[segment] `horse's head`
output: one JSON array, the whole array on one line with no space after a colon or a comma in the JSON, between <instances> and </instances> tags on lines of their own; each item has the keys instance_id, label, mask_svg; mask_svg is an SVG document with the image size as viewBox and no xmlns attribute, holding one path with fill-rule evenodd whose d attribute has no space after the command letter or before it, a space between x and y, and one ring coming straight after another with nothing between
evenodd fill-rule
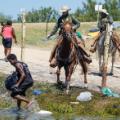
<instances>
[{"instance_id":1,"label":"horse's head","mask_svg":"<svg viewBox=\"0 0 120 120\"><path fill-rule=\"evenodd\" d=\"M71 33L72 31L72 23L68 21L67 21L63 23L63 31L67 33Z\"/></svg>"},{"instance_id":2,"label":"horse's head","mask_svg":"<svg viewBox=\"0 0 120 120\"><path fill-rule=\"evenodd\" d=\"M63 31L62 30L62 35L64 39L71 40L72 36L72 23L68 21L67 21L65 22L64 22L62 27Z\"/></svg>"}]
</instances>

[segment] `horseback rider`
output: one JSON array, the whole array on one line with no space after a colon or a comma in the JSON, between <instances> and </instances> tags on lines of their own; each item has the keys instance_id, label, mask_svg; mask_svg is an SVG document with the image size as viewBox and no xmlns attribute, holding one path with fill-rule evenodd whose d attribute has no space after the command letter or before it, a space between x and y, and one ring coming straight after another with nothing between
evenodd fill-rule
<instances>
[{"instance_id":1,"label":"horseback rider","mask_svg":"<svg viewBox=\"0 0 120 120\"><path fill-rule=\"evenodd\" d=\"M60 11L62 14L58 20L55 26L52 31L47 37L48 39L55 34L58 30L59 29L60 29L59 34L60 35L61 35L62 29L64 22L68 21L72 23L73 27L72 25L72 30L74 31L80 27L80 22L74 18L74 17L69 14L69 12L71 9L67 6L63 6L60 10ZM54 48L52 52L49 60L51 68L52 67L56 67L57 63L56 62L56 56L55 58L56 50L57 48L60 43L59 38L58 41ZM77 45L81 47L80 42L77 38ZM86 58L86 60L89 55L85 52L87 56ZM84 49L83 51L85 51Z\"/></svg>"},{"instance_id":2,"label":"horseback rider","mask_svg":"<svg viewBox=\"0 0 120 120\"><path fill-rule=\"evenodd\" d=\"M92 52L95 52L96 51L97 43L99 40L100 39L104 40L103 39L105 38L105 34L107 25L107 23L111 24L109 25L112 26L113 20L111 16L109 16L109 14L106 9L102 9L98 12L100 12L99 22L98 23L98 27L100 31L96 37L95 38L92 45L90 46L93 47L89 50Z\"/></svg>"}]
</instances>

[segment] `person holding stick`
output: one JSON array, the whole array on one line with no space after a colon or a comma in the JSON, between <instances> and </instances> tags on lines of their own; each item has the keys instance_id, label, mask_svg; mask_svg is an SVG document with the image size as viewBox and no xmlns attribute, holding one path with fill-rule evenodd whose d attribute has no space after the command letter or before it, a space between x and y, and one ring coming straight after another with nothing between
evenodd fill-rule
<instances>
[{"instance_id":1,"label":"person holding stick","mask_svg":"<svg viewBox=\"0 0 120 120\"><path fill-rule=\"evenodd\" d=\"M17 79L16 83L11 85L11 90L10 88L11 93L11 97L17 100L17 106L19 111L21 108L21 102L25 102L27 104L27 108L28 108L32 105L33 101L31 101L27 98L26 97L26 93L27 89L33 86L33 79L30 72L28 67L26 63L21 62L17 60L17 58L15 54L9 54L7 57L7 59L12 66L15 67L16 71L15 70ZM12 78L11 83L13 80Z\"/></svg>"}]
</instances>

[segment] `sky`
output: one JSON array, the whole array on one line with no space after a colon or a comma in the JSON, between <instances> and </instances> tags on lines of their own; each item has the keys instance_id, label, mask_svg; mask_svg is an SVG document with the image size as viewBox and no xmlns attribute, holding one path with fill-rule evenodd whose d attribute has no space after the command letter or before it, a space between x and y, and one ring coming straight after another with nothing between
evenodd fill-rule
<instances>
[{"instance_id":1,"label":"sky","mask_svg":"<svg viewBox=\"0 0 120 120\"><path fill-rule=\"evenodd\" d=\"M57 10L59 10L61 6L66 5L68 5L72 10L71 12L76 10L79 6L79 8L83 7L82 4L83 1L86 2L86 0L0 0L0 13L4 13L3 14L12 16L14 19L17 18L17 14L19 14L22 7L23 10L23 8L27 11L31 10L32 8L37 9L39 9L41 7L48 7L50 6L56 9ZM96 0L97 2L98 3L102 1L102 2L105 0Z\"/></svg>"}]
</instances>

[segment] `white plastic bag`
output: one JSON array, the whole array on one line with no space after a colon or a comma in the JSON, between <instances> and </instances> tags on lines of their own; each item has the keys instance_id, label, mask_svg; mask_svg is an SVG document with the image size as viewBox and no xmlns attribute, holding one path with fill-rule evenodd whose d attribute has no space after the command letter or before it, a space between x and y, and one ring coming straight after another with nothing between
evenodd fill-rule
<instances>
[{"instance_id":1,"label":"white plastic bag","mask_svg":"<svg viewBox=\"0 0 120 120\"><path fill-rule=\"evenodd\" d=\"M93 95L92 96L91 92L85 91L87 92L81 92L79 96L78 95L76 99L79 101L90 101L91 100Z\"/></svg>"},{"instance_id":2,"label":"white plastic bag","mask_svg":"<svg viewBox=\"0 0 120 120\"><path fill-rule=\"evenodd\" d=\"M43 110L39 110L41 111L36 112L36 114L43 115L52 115L52 112Z\"/></svg>"}]
</instances>

